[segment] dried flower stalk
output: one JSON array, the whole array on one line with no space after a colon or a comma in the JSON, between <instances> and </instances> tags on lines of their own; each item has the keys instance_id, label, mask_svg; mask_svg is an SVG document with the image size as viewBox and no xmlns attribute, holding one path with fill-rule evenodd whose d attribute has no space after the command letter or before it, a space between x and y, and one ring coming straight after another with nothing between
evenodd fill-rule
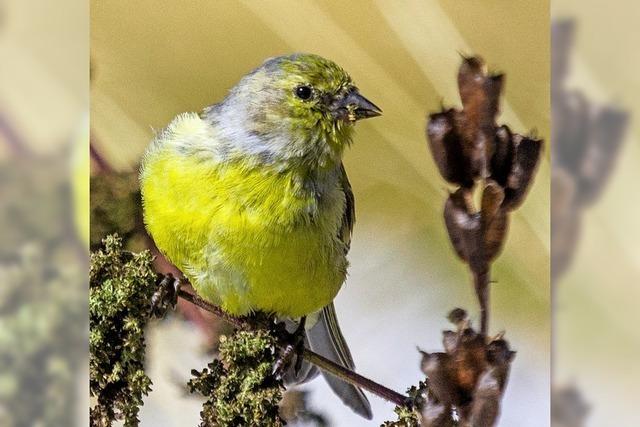
<instances>
[{"instance_id":1,"label":"dried flower stalk","mask_svg":"<svg viewBox=\"0 0 640 427\"><path fill-rule=\"evenodd\" d=\"M482 334L487 335L489 318L489 288L491 263L502 250L506 237L510 213L522 204L533 179L543 144L542 140L515 134L506 125L498 126L496 120L499 110L499 100L505 77L500 74L488 74L482 59L478 57L464 58L458 74L459 91L463 106L461 110L450 108L429 116L427 134L430 150L437 166L444 179L458 187L449 196L445 204L444 217L449 237L457 255L469 266L474 278L474 286L480 305ZM480 207L476 208L473 202L473 191L477 188L482 192Z\"/></svg>"}]
</instances>

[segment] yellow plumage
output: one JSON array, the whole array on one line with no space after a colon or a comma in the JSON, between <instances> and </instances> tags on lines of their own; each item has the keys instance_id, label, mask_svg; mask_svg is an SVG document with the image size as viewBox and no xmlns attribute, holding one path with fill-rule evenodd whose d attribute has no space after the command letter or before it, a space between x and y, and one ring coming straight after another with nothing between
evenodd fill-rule
<instances>
[{"instance_id":1,"label":"yellow plumage","mask_svg":"<svg viewBox=\"0 0 640 427\"><path fill-rule=\"evenodd\" d=\"M184 149L185 145L197 146L200 139L215 148L215 130L196 114L178 116L145 155L141 180L146 224L158 247L189 279L202 297L221 306L231 314L245 314L252 310L272 312L282 316L298 317L317 311L331 302L345 279L347 265L345 244L340 237L346 206L346 198L340 165L312 171L303 165L287 168L265 165L254 167L243 159L219 161L212 157ZM322 195L317 192L318 184L323 186Z\"/></svg>"}]
</instances>

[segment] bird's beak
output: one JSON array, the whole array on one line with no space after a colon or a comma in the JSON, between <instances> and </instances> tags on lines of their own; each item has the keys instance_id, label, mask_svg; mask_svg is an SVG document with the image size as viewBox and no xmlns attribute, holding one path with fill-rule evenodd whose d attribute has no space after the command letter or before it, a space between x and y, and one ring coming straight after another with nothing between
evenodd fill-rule
<instances>
[{"instance_id":1,"label":"bird's beak","mask_svg":"<svg viewBox=\"0 0 640 427\"><path fill-rule=\"evenodd\" d=\"M341 98L336 101L332 107L332 113L335 118L345 120L350 122L354 122L358 120L379 116L382 114L382 110L359 93L357 89L355 89L350 91Z\"/></svg>"}]
</instances>

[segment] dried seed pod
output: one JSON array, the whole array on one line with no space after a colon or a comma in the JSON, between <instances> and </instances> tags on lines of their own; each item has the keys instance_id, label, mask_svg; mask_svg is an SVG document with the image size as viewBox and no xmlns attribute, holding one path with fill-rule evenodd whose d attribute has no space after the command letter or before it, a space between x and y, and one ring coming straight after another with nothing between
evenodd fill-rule
<instances>
[{"instance_id":1,"label":"dried seed pod","mask_svg":"<svg viewBox=\"0 0 640 427\"><path fill-rule=\"evenodd\" d=\"M568 73L569 63L572 56L570 53L571 47L574 46L575 22L570 19L558 19L553 22L551 28L552 45L551 56L551 61L552 67L551 74L552 94L555 95L556 91L561 90L561 86L564 82ZM552 100L557 99L553 95Z\"/></svg>"},{"instance_id":2,"label":"dried seed pod","mask_svg":"<svg viewBox=\"0 0 640 427\"><path fill-rule=\"evenodd\" d=\"M459 70L458 77L458 83L463 109L461 132L463 139L463 146L465 157L469 159L474 176L478 178L485 178L490 175L489 166L489 159L493 156L495 142L494 138L496 125L495 121L499 108L499 99L504 79L502 75L488 75L483 60L478 57L465 58Z\"/></svg>"},{"instance_id":3,"label":"dried seed pod","mask_svg":"<svg viewBox=\"0 0 640 427\"><path fill-rule=\"evenodd\" d=\"M496 120L499 110L499 100L505 76L488 74L481 58L464 58L458 73L458 85L463 108L459 110L451 109L430 115L427 130L430 148L438 169L446 180L459 186L447 199L444 209L444 219L448 234L456 253L469 267L473 274L474 286L480 305L480 331L476 332L470 325L465 310L457 309L450 313L449 318L457 327L457 331L443 331L444 353L423 353L422 370L428 376L430 392L421 408L422 426L447 426L451 425L492 427L497 421L501 400L514 354L501 336L487 343L490 262L500 253L506 239L510 211L520 206L532 181L541 152L542 141L512 133L508 126L497 126ZM482 181L482 195L479 210L474 209L473 190L477 181ZM454 421L453 411L457 412L459 420Z\"/></svg>"},{"instance_id":4,"label":"dried seed pod","mask_svg":"<svg viewBox=\"0 0 640 427\"><path fill-rule=\"evenodd\" d=\"M471 188L474 183L474 178L469 159L465 157L462 143L462 139L456 127L456 116L460 114L453 109L450 109L442 112L430 115L427 127L427 140L429 141L430 151L439 170L444 179L450 183L459 185L466 188Z\"/></svg>"},{"instance_id":5,"label":"dried seed pod","mask_svg":"<svg viewBox=\"0 0 640 427\"><path fill-rule=\"evenodd\" d=\"M538 140L515 134L512 139L515 149L515 154L512 166L507 181L507 186L505 189L505 198L504 207L508 210L513 210L520 206L529 188L536 170L541 152L542 144L542 140Z\"/></svg>"},{"instance_id":6,"label":"dried seed pod","mask_svg":"<svg viewBox=\"0 0 640 427\"><path fill-rule=\"evenodd\" d=\"M505 389L511 363L515 354L501 335L487 343L483 334L477 332L468 324L464 310L456 309L449 316L458 327L458 331L443 331L443 340L446 353L430 353L422 352L422 370L427 375L429 392L419 408L423 426L448 426L453 409L457 412L461 426L477 426L490 427L496 424L499 413L501 399Z\"/></svg>"},{"instance_id":7,"label":"dried seed pod","mask_svg":"<svg viewBox=\"0 0 640 427\"><path fill-rule=\"evenodd\" d=\"M460 391L455 380L451 375L453 372L451 364L451 356L447 353L428 353L421 351L422 356L421 367L422 370L429 380L429 391L435 398L439 402L448 407L456 404L461 400Z\"/></svg>"},{"instance_id":8,"label":"dried seed pod","mask_svg":"<svg viewBox=\"0 0 640 427\"><path fill-rule=\"evenodd\" d=\"M483 191L481 205L481 214L483 222L488 223L492 222L498 214L505 196L502 188L494 181L488 180Z\"/></svg>"},{"instance_id":9,"label":"dried seed pod","mask_svg":"<svg viewBox=\"0 0 640 427\"><path fill-rule=\"evenodd\" d=\"M450 368L458 386L464 393L465 397L472 395L479 376L487 364L484 337L472 329L467 329L461 333L458 345L455 350L451 355L453 361L454 367ZM465 402L456 402L460 404Z\"/></svg>"},{"instance_id":10,"label":"dried seed pod","mask_svg":"<svg viewBox=\"0 0 640 427\"><path fill-rule=\"evenodd\" d=\"M508 212L516 208L522 203L531 183L541 153L542 141L512 133L507 126L497 126L495 120L499 110L499 100L504 80L503 75L491 75L487 73L483 60L477 57L463 59L458 75L458 83L463 110L449 109L429 116L427 134L432 155L440 172L447 181L460 185L459 189L450 195L445 205L444 216L448 234L458 256L469 265L474 274L481 274L488 279L489 264L500 252L504 245L508 224ZM480 179L487 180L483 190L482 205L479 212L474 211L471 194L475 181ZM486 290L477 289L479 296L488 294ZM487 298L483 296L480 304L486 303ZM487 307L481 307L484 313Z\"/></svg>"},{"instance_id":11,"label":"dried seed pod","mask_svg":"<svg viewBox=\"0 0 640 427\"><path fill-rule=\"evenodd\" d=\"M474 394L474 399L469 418L471 426L493 426L497 422L502 391L495 376L495 368L491 368L480 376L477 387Z\"/></svg>"},{"instance_id":12,"label":"dried seed pod","mask_svg":"<svg viewBox=\"0 0 640 427\"><path fill-rule=\"evenodd\" d=\"M462 325L466 324L468 321L468 314L465 309L459 308L455 308L450 311L446 318L460 329Z\"/></svg>"},{"instance_id":13,"label":"dried seed pod","mask_svg":"<svg viewBox=\"0 0 640 427\"><path fill-rule=\"evenodd\" d=\"M503 246L505 240L508 222L506 211L502 208L504 196L502 188L493 181L488 181L483 193L481 211L475 213L470 211L467 200L468 196L462 188L450 195L445 205L444 216L448 234L456 252L461 259L469 264L472 271L477 272L487 272L489 262L497 256Z\"/></svg>"},{"instance_id":14,"label":"dried seed pod","mask_svg":"<svg viewBox=\"0 0 640 427\"><path fill-rule=\"evenodd\" d=\"M458 344L458 333L453 331L443 331L443 347L446 353L450 353L454 352Z\"/></svg>"},{"instance_id":15,"label":"dried seed pod","mask_svg":"<svg viewBox=\"0 0 640 427\"><path fill-rule=\"evenodd\" d=\"M512 166L514 154L514 148L512 139L513 135L508 126L504 125L496 128L495 143L495 149L494 154L491 160L491 178L498 183L502 188L506 186L508 177Z\"/></svg>"},{"instance_id":16,"label":"dried seed pod","mask_svg":"<svg viewBox=\"0 0 640 427\"><path fill-rule=\"evenodd\" d=\"M509 365L514 359L516 352L511 350L507 341L501 337L494 339L486 345L487 355L487 360L490 365L502 368ZM500 387L504 387L507 377L500 377Z\"/></svg>"},{"instance_id":17,"label":"dried seed pod","mask_svg":"<svg viewBox=\"0 0 640 427\"><path fill-rule=\"evenodd\" d=\"M474 400L470 414L470 425L475 426L492 426L497 422L501 398L504 392L509 373L510 365L516 353L511 351L507 342L502 339L496 339L487 344L486 349L486 355L488 366L480 376L474 394Z\"/></svg>"},{"instance_id":18,"label":"dried seed pod","mask_svg":"<svg viewBox=\"0 0 640 427\"><path fill-rule=\"evenodd\" d=\"M434 399L426 401L420 409L420 421L421 427L454 427L458 424L453 420L450 407Z\"/></svg>"},{"instance_id":19,"label":"dried seed pod","mask_svg":"<svg viewBox=\"0 0 640 427\"><path fill-rule=\"evenodd\" d=\"M506 234L508 227L508 217L506 211L503 207L503 203L505 195L503 190L496 182L488 180L483 193L481 208L482 237L483 259L477 263L479 268L473 271L483 271L482 268L487 269L490 262L497 257L501 250L506 239Z\"/></svg>"},{"instance_id":20,"label":"dried seed pod","mask_svg":"<svg viewBox=\"0 0 640 427\"><path fill-rule=\"evenodd\" d=\"M459 189L450 195L446 202L444 212L445 223L451 241L458 256L468 264L473 254L478 252L477 244L480 231L480 216L471 212L465 200L464 189Z\"/></svg>"}]
</instances>

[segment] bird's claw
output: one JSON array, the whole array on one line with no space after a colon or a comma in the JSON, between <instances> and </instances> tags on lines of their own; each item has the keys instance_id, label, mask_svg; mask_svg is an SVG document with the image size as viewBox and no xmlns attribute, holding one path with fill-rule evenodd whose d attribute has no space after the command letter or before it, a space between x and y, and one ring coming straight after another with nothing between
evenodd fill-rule
<instances>
[{"instance_id":1,"label":"bird's claw","mask_svg":"<svg viewBox=\"0 0 640 427\"><path fill-rule=\"evenodd\" d=\"M179 290L183 284L180 278L176 278L170 272L169 274L164 275L158 283L156 292L152 295L151 302L150 313L152 317L162 318L170 308L174 310L177 304Z\"/></svg>"},{"instance_id":2,"label":"bird's claw","mask_svg":"<svg viewBox=\"0 0 640 427\"><path fill-rule=\"evenodd\" d=\"M283 340L286 344L274 365L272 373L277 380L281 380L286 371L290 367L295 355L294 373L297 376L302 367L304 348L305 327L306 317L303 317L295 331L292 333L284 332Z\"/></svg>"}]
</instances>

